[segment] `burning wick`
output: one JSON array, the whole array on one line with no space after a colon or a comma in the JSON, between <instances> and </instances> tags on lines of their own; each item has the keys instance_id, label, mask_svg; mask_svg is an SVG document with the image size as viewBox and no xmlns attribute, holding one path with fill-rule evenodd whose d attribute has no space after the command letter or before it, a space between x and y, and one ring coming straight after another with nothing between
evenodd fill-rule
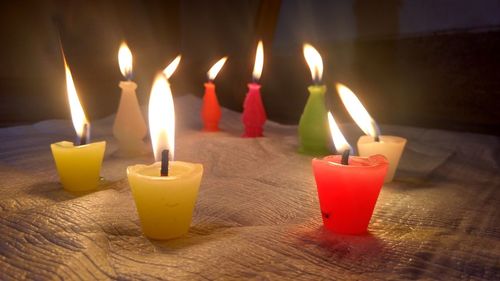
<instances>
[{"instance_id":1,"label":"burning wick","mask_svg":"<svg viewBox=\"0 0 500 281\"><path fill-rule=\"evenodd\" d=\"M168 176L169 174L169 150L166 149L162 151L161 164L161 176Z\"/></svg>"},{"instance_id":2,"label":"burning wick","mask_svg":"<svg viewBox=\"0 0 500 281\"><path fill-rule=\"evenodd\" d=\"M82 135L79 141L79 145L83 145L87 144L88 134L88 124L84 124L83 129Z\"/></svg>"},{"instance_id":3,"label":"burning wick","mask_svg":"<svg viewBox=\"0 0 500 281\"><path fill-rule=\"evenodd\" d=\"M348 162L350 151L351 150L347 149L342 153L341 164L344 165L348 165Z\"/></svg>"},{"instance_id":4,"label":"burning wick","mask_svg":"<svg viewBox=\"0 0 500 281\"><path fill-rule=\"evenodd\" d=\"M375 134L374 141L376 142L380 142L380 138L378 134L376 136Z\"/></svg>"}]
</instances>

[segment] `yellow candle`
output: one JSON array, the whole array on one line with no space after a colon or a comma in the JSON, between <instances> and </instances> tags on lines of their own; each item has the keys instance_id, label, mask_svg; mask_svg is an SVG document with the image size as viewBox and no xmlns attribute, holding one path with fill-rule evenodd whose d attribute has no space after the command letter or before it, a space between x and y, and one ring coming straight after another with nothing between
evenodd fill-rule
<instances>
[{"instance_id":1,"label":"yellow candle","mask_svg":"<svg viewBox=\"0 0 500 281\"><path fill-rule=\"evenodd\" d=\"M71 142L64 141L51 144L51 148L60 180L64 188L69 191L89 191L97 188L100 176L100 170L102 163L106 144L104 141L76 146ZM90 129L90 124L85 115L76 91L71 73L65 59L64 58L67 92L73 125L77 134L79 140L83 143L87 143L89 139Z\"/></svg>"},{"instance_id":2,"label":"yellow candle","mask_svg":"<svg viewBox=\"0 0 500 281\"><path fill-rule=\"evenodd\" d=\"M138 155L144 153L145 149L143 139L147 133L147 129L137 98L136 93L137 83L130 81L132 74L132 54L124 41L119 50L118 56L120 69L124 77L128 79L128 81L120 81L119 86L122 90L120 101L113 128L113 133L115 137L119 142L120 154L127 156Z\"/></svg>"},{"instance_id":3,"label":"yellow candle","mask_svg":"<svg viewBox=\"0 0 500 281\"><path fill-rule=\"evenodd\" d=\"M359 155L363 157L368 157L373 155L380 154L386 157L389 163L388 170L384 182L391 182L393 178L407 140L405 138L394 136L379 136L379 142L375 141L373 137L364 135L360 137L357 144Z\"/></svg>"},{"instance_id":4,"label":"yellow candle","mask_svg":"<svg viewBox=\"0 0 500 281\"><path fill-rule=\"evenodd\" d=\"M128 178L144 234L148 237L155 239L169 239L181 236L188 232L203 172L203 166L199 164L176 161L170 161L169 176L160 176L160 167L161 163L157 162L149 166L143 165L137 165L128 167L127 172Z\"/></svg>"},{"instance_id":5,"label":"yellow candle","mask_svg":"<svg viewBox=\"0 0 500 281\"><path fill-rule=\"evenodd\" d=\"M163 73L158 74L153 84L149 102L149 126L154 155L157 162L151 165L135 165L127 168L127 174L143 231L146 236L153 239L172 239L183 235L188 232L203 172L203 166L199 164L177 161L169 161L169 157L174 160L175 134L175 111L171 91L167 79L175 70L180 59L179 57L165 69Z\"/></svg>"},{"instance_id":6,"label":"yellow candle","mask_svg":"<svg viewBox=\"0 0 500 281\"><path fill-rule=\"evenodd\" d=\"M51 148L61 183L66 190L76 192L93 190L97 188L99 182L101 165L103 160L106 143L102 141L80 146L74 146L73 142L64 141L51 144Z\"/></svg>"},{"instance_id":7,"label":"yellow candle","mask_svg":"<svg viewBox=\"0 0 500 281\"><path fill-rule=\"evenodd\" d=\"M336 86L341 99L349 113L356 123L366 135L359 138L357 145L360 156L367 157L378 154L380 154L386 157L389 163L388 170L385 179L385 183L392 181L407 140L405 138L394 136L387 136L381 135L377 125L356 96L348 87L338 83Z\"/></svg>"}]
</instances>

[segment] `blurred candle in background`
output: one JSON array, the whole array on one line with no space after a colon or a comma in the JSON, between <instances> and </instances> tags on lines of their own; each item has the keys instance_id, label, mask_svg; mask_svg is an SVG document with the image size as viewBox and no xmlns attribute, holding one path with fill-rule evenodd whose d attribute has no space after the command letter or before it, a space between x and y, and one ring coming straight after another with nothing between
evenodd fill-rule
<instances>
[{"instance_id":1,"label":"blurred candle in background","mask_svg":"<svg viewBox=\"0 0 500 281\"><path fill-rule=\"evenodd\" d=\"M383 155L388 159L389 165L388 171L384 182L390 182L392 181L407 140L401 137L380 135L380 130L373 118L370 115L357 97L349 88L342 84L338 83L336 85L337 91L344 105L351 116L360 128L366 135L359 138L357 145L360 156L369 156L377 154Z\"/></svg>"},{"instance_id":2,"label":"blurred candle in background","mask_svg":"<svg viewBox=\"0 0 500 281\"><path fill-rule=\"evenodd\" d=\"M133 74L133 57L131 52L126 43L124 41L119 48L118 57L119 65L121 73L128 80L119 82L119 87L122 89L121 96L113 128L113 133L119 144L120 154L128 156L141 154L145 152L145 146L143 139L147 133L147 129L136 94L137 83L131 81Z\"/></svg>"},{"instance_id":3,"label":"blurred candle in background","mask_svg":"<svg viewBox=\"0 0 500 281\"><path fill-rule=\"evenodd\" d=\"M327 155L330 151L328 143L329 143L327 119L327 112L325 102L325 98L326 86L321 84L323 72L323 64L321 56L315 48L308 44L304 44L303 49L304 56L309 66L314 84L308 87L309 96L303 112L300 119L298 128L300 145L299 152L312 155Z\"/></svg>"},{"instance_id":4,"label":"blurred candle in background","mask_svg":"<svg viewBox=\"0 0 500 281\"><path fill-rule=\"evenodd\" d=\"M258 82L261 76L263 67L264 55L263 44L260 40L257 47L254 67L253 72L253 82L248 84L249 91L246 95L243 107L243 112L242 119L244 126L244 130L243 137L263 137L263 126L267 118L261 97L260 89L261 85Z\"/></svg>"},{"instance_id":5,"label":"blurred candle in background","mask_svg":"<svg viewBox=\"0 0 500 281\"><path fill-rule=\"evenodd\" d=\"M228 57L224 57L214 64L207 73L208 79L207 83L204 84L205 89L205 93L203 97L203 101L201 115L203 123L203 131L212 132L219 131L219 121L221 117L221 109L217 97L215 90L215 85L213 81L225 63Z\"/></svg>"},{"instance_id":6,"label":"blurred candle in background","mask_svg":"<svg viewBox=\"0 0 500 281\"><path fill-rule=\"evenodd\" d=\"M104 155L106 143L102 141L94 143L89 143L90 137L90 124L84 112L78 96L76 90L70 70L64 58L67 93L73 125L77 135L77 139L76 143L65 141L51 144L51 149L59 176L64 189L75 192L95 190L98 186L100 177L100 171Z\"/></svg>"}]
</instances>

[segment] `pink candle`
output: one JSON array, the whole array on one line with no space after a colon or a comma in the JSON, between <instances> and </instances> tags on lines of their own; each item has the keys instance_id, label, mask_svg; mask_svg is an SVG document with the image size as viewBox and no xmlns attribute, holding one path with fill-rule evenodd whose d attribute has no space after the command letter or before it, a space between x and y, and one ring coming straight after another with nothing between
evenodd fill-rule
<instances>
[{"instance_id":1,"label":"pink candle","mask_svg":"<svg viewBox=\"0 0 500 281\"><path fill-rule=\"evenodd\" d=\"M263 137L263 126L267 118L264 107L262 101L260 91L260 85L256 83L251 83L247 85L249 89L244 102L244 110L242 118L245 127L245 131L243 137Z\"/></svg>"},{"instance_id":2,"label":"pink candle","mask_svg":"<svg viewBox=\"0 0 500 281\"><path fill-rule=\"evenodd\" d=\"M253 74L253 78L254 82L249 84L248 85L249 90L245 98L243 107L244 109L242 119L245 129L243 137L263 137L263 126L267 118L265 110L262 101L260 91L260 86L257 82L260 78L263 66L263 46L262 41L259 41L256 56Z\"/></svg>"}]
</instances>

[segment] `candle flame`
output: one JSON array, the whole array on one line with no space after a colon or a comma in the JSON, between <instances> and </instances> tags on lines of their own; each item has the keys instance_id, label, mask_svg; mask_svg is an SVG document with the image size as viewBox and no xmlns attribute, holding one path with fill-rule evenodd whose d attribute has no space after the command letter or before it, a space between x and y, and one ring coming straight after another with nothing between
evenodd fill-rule
<instances>
[{"instance_id":1,"label":"candle flame","mask_svg":"<svg viewBox=\"0 0 500 281\"><path fill-rule=\"evenodd\" d=\"M357 97L349 88L342 84L338 83L336 85L337 90L344 105L351 116L364 133L373 137L376 137L380 134L378 126Z\"/></svg>"},{"instance_id":2,"label":"candle flame","mask_svg":"<svg viewBox=\"0 0 500 281\"><path fill-rule=\"evenodd\" d=\"M207 74L209 80L214 80L219 72L221 70L227 59L227 56L222 58L213 65L210 69Z\"/></svg>"},{"instance_id":3,"label":"candle flame","mask_svg":"<svg viewBox=\"0 0 500 281\"><path fill-rule=\"evenodd\" d=\"M175 136L175 113L173 100L170 86L165 75L159 73L156 77L152 87L149 102L149 123L150 133L154 155L156 161L161 161L161 154L164 149L169 149L170 159L174 160Z\"/></svg>"},{"instance_id":4,"label":"candle flame","mask_svg":"<svg viewBox=\"0 0 500 281\"><path fill-rule=\"evenodd\" d=\"M257 81L260 79L262 73L264 56L263 44L262 40L260 40L257 47L255 61L253 72L253 79Z\"/></svg>"},{"instance_id":5,"label":"candle flame","mask_svg":"<svg viewBox=\"0 0 500 281\"><path fill-rule=\"evenodd\" d=\"M179 55L162 71L168 80L173 74L177 68L179 64L181 59L181 55Z\"/></svg>"},{"instance_id":6,"label":"candle flame","mask_svg":"<svg viewBox=\"0 0 500 281\"><path fill-rule=\"evenodd\" d=\"M85 125L89 123L86 117L76 91L71 72L67 64L65 57L63 55L65 70L66 83L67 93L73 125L77 135L80 139L82 137Z\"/></svg>"},{"instance_id":7,"label":"candle flame","mask_svg":"<svg viewBox=\"0 0 500 281\"><path fill-rule=\"evenodd\" d=\"M323 62L320 54L319 53L312 45L308 44L304 44L303 47L303 53L311 72L312 78L315 82L318 82L322 80L323 70Z\"/></svg>"},{"instance_id":8,"label":"candle flame","mask_svg":"<svg viewBox=\"0 0 500 281\"><path fill-rule=\"evenodd\" d=\"M130 79L132 75L133 63L133 57L131 52L126 43L127 42L122 42L119 49L118 54L118 58L120 70L122 74L125 78Z\"/></svg>"},{"instance_id":9,"label":"candle flame","mask_svg":"<svg viewBox=\"0 0 500 281\"><path fill-rule=\"evenodd\" d=\"M341 154L342 153L346 150L351 150L351 147L345 138L333 117L332 113L328 111L328 120L331 134L334 145L337 152L337 153Z\"/></svg>"}]
</instances>

